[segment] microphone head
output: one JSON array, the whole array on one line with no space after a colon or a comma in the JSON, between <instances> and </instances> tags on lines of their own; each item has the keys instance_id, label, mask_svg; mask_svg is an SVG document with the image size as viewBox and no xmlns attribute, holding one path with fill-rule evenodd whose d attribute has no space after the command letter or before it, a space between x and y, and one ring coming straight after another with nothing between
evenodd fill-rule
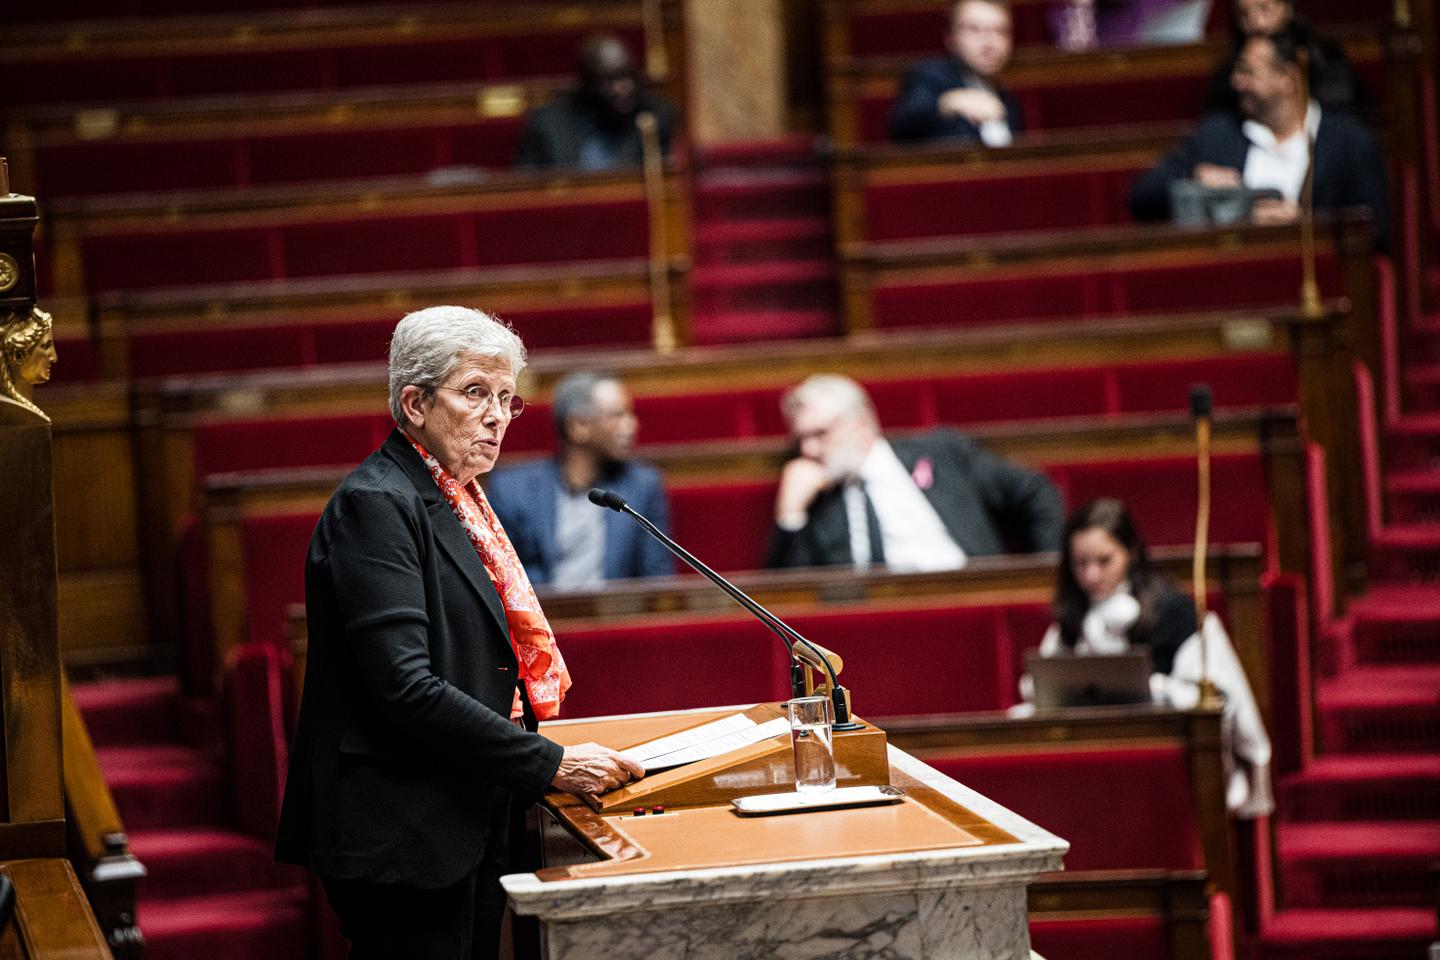
<instances>
[{"instance_id":1,"label":"microphone head","mask_svg":"<svg viewBox=\"0 0 1440 960\"><path fill-rule=\"evenodd\" d=\"M1210 417L1213 407L1213 398L1211 389L1208 384L1201 383L1192 385L1190 391L1190 406L1192 417L1197 419Z\"/></svg>"},{"instance_id":2,"label":"microphone head","mask_svg":"<svg viewBox=\"0 0 1440 960\"><path fill-rule=\"evenodd\" d=\"M618 512L623 510L627 504L623 498L616 493L598 488L592 488L587 495L588 499L595 505L609 508Z\"/></svg>"}]
</instances>

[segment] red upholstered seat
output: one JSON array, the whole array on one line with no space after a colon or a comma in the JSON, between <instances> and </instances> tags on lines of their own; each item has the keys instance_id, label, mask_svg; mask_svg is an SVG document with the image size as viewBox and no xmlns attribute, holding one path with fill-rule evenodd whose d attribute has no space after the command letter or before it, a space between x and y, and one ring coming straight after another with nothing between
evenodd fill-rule
<instances>
[{"instance_id":1,"label":"red upholstered seat","mask_svg":"<svg viewBox=\"0 0 1440 960\"><path fill-rule=\"evenodd\" d=\"M1207 260L1188 265L1099 268L1071 273L961 277L949 282L920 282L879 278L872 292L872 317L875 327L892 328L985 326L1023 320L1064 317L1116 316L1137 312L1216 308L1293 302L1300 283L1299 257L1251 256L1237 259ZM1323 254L1318 261L1318 277L1325 295L1339 294L1342 284L1334 254Z\"/></svg>"},{"instance_id":2,"label":"red upholstered seat","mask_svg":"<svg viewBox=\"0 0 1440 960\"><path fill-rule=\"evenodd\" d=\"M405 214L284 225L121 232L87 236L82 242L87 287L91 292L257 280L523 264L641 258L648 254L648 215L643 200L534 205L469 213ZM591 228L597 220L608 225L602 232Z\"/></svg>"},{"instance_id":3,"label":"red upholstered seat","mask_svg":"<svg viewBox=\"0 0 1440 960\"><path fill-rule=\"evenodd\" d=\"M1298 383L1293 361L1287 355L1279 353L1255 353L1179 361L1153 362L1142 365L1118 365L1113 371L1117 388L1120 410L1124 412L1181 411L1188 409L1190 385L1203 382L1210 386L1217 406L1236 407L1294 404L1298 396Z\"/></svg>"},{"instance_id":4,"label":"red upholstered seat","mask_svg":"<svg viewBox=\"0 0 1440 960\"><path fill-rule=\"evenodd\" d=\"M1188 758L1180 744L1108 748L1084 745L1075 747L992 755L928 754L921 758L941 771L1071 842L1065 861L1067 870L1203 869L1203 856L1194 812Z\"/></svg>"},{"instance_id":5,"label":"red upholstered seat","mask_svg":"<svg viewBox=\"0 0 1440 960\"><path fill-rule=\"evenodd\" d=\"M792 626L812 641L842 653L845 665L842 681L855 692L855 711L861 715L876 718L901 715L996 710L1011 702L1001 656L1004 649L1003 606L956 606L888 609L871 606L866 610L829 612L788 618Z\"/></svg>"},{"instance_id":6,"label":"red upholstered seat","mask_svg":"<svg viewBox=\"0 0 1440 960\"><path fill-rule=\"evenodd\" d=\"M1007 372L936 381L938 420L943 423L973 423L1105 414L1115 412L1110 397L1110 368L1084 367L1069 369ZM1144 374L1137 369L1136 375L1143 378Z\"/></svg>"},{"instance_id":7,"label":"red upholstered seat","mask_svg":"<svg viewBox=\"0 0 1440 960\"><path fill-rule=\"evenodd\" d=\"M128 363L132 377L167 376L224 371L309 367L314 365L384 362L399 314L391 311L337 323L301 323L281 325L136 331L128 336ZM564 348L603 344L608 346L649 344L652 306L647 302L592 306L584 304L552 309L501 311L500 315L518 331L529 349Z\"/></svg>"},{"instance_id":8,"label":"red upholstered seat","mask_svg":"<svg viewBox=\"0 0 1440 960\"><path fill-rule=\"evenodd\" d=\"M198 53L160 52L136 55L109 54L86 58L60 57L0 65L0 86L14 93L13 102L26 104L336 89L401 84L475 82L568 75L574 72L575 52L590 28L583 26L484 37L466 36L412 39L399 32L370 44L289 49L247 49L241 45ZM616 30L634 49L644 49L641 29L624 25Z\"/></svg>"},{"instance_id":9,"label":"red upholstered seat","mask_svg":"<svg viewBox=\"0 0 1440 960\"><path fill-rule=\"evenodd\" d=\"M131 334L128 338L127 356L130 376L137 378L213 372L308 366L313 362L313 353L308 330L303 327L277 326L253 328L228 328L188 331L150 331Z\"/></svg>"},{"instance_id":10,"label":"red upholstered seat","mask_svg":"<svg viewBox=\"0 0 1440 960\"><path fill-rule=\"evenodd\" d=\"M1124 957L1148 960L1167 960L1173 955L1170 949L1169 936L1164 919L1159 917L1104 916L1087 918L1052 918L1037 915L1030 920L1031 947L1038 955L1059 960L1113 960Z\"/></svg>"},{"instance_id":11,"label":"red upholstered seat","mask_svg":"<svg viewBox=\"0 0 1440 960\"><path fill-rule=\"evenodd\" d=\"M368 177L414 175L456 165L495 168L509 167L521 133L523 117L479 118L461 125L393 128L350 127L297 134L258 133L194 139L160 138L77 141L41 145L35 150L40 190L47 196L93 195L146 190L175 190Z\"/></svg>"},{"instance_id":12,"label":"red upholstered seat","mask_svg":"<svg viewBox=\"0 0 1440 960\"><path fill-rule=\"evenodd\" d=\"M1100 496L1115 496L1126 500L1149 544L1156 546L1193 543L1197 490L1196 465L1191 457L1069 463L1048 470L1064 494L1067 504L1078 505ZM1210 538L1213 543L1259 542L1266 545L1273 541L1263 466L1259 454L1222 454L1212 457L1212 508Z\"/></svg>"},{"instance_id":13,"label":"red upholstered seat","mask_svg":"<svg viewBox=\"0 0 1440 960\"><path fill-rule=\"evenodd\" d=\"M300 417L277 420L263 418L201 422L193 428L194 474L200 478L221 472L321 465L356 464L380 445L393 427L393 420L381 405L375 413Z\"/></svg>"},{"instance_id":14,"label":"red upholstered seat","mask_svg":"<svg viewBox=\"0 0 1440 960\"><path fill-rule=\"evenodd\" d=\"M773 527L773 509L776 481L768 479L763 481L697 485L671 489L668 493L670 506L671 535L710 567L723 571L760 569Z\"/></svg>"},{"instance_id":15,"label":"red upholstered seat","mask_svg":"<svg viewBox=\"0 0 1440 960\"><path fill-rule=\"evenodd\" d=\"M767 629L751 618L728 617L699 620L654 620L585 626L563 623L556 634L575 685L566 698L563 712L568 718L784 699L788 694L788 671L780 642Z\"/></svg>"},{"instance_id":16,"label":"red upholstered seat","mask_svg":"<svg viewBox=\"0 0 1440 960\"><path fill-rule=\"evenodd\" d=\"M764 627L744 613L719 618L684 618L596 624L566 623L558 634L572 675L586 678L587 692L572 691L565 708L568 716L667 709L785 697L789 685L781 643ZM999 709L1000 677L997 671L1003 606L949 606L933 608L841 611L813 613L787 618L793 628L814 642L844 653L843 681L856 692L855 711L869 717ZM635 663L656 663L663 657L674 669L645 673L646 681L636 684Z\"/></svg>"},{"instance_id":17,"label":"red upholstered seat","mask_svg":"<svg viewBox=\"0 0 1440 960\"><path fill-rule=\"evenodd\" d=\"M880 241L1115 224L1129 221L1128 196L1131 182L1142 169L1130 166L1108 169L1097 163L1098 169L1076 170L1042 170L1029 174L919 182L869 184L864 191L865 235L869 241Z\"/></svg>"},{"instance_id":18,"label":"red upholstered seat","mask_svg":"<svg viewBox=\"0 0 1440 960\"><path fill-rule=\"evenodd\" d=\"M284 643L288 606L304 601L304 568L309 541L318 519L317 511L263 515L245 518L241 523L242 563L246 586L245 604L248 640L277 645Z\"/></svg>"},{"instance_id":19,"label":"red upholstered seat","mask_svg":"<svg viewBox=\"0 0 1440 960\"><path fill-rule=\"evenodd\" d=\"M58 361L52 368L50 384L81 383L99 379L101 371L99 357L94 344L88 336L68 336L63 335L55 337L55 345Z\"/></svg>"}]
</instances>

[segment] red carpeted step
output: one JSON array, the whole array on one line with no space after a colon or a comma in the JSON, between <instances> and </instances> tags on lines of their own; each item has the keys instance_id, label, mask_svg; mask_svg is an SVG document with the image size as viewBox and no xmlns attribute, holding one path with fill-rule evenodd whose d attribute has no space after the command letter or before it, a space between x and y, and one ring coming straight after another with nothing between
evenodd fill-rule
<instances>
[{"instance_id":1,"label":"red carpeted step","mask_svg":"<svg viewBox=\"0 0 1440 960\"><path fill-rule=\"evenodd\" d=\"M1404 382L1407 398L1416 408L1429 410L1440 406L1440 364L1429 363L1411 366L1406 369L1404 375Z\"/></svg>"},{"instance_id":2,"label":"red carpeted step","mask_svg":"<svg viewBox=\"0 0 1440 960\"><path fill-rule=\"evenodd\" d=\"M1429 412L1406 415L1388 427L1385 446L1387 465L1390 469L1403 471L1440 469L1440 413Z\"/></svg>"},{"instance_id":3,"label":"red carpeted step","mask_svg":"<svg viewBox=\"0 0 1440 960\"><path fill-rule=\"evenodd\" d=\"M696 263L702 265L722 263L752 263L782 260L817 260L830 254L829 222L823 217L792 217L766 220L722 221L702 225L695 230Z\"/></svg>"},{"instance_id":4,"label":"red carpeted step","mask_svg":"<svg viewBox=\"0 0 1440 960\"><path fill-rule=\"evenodd\" d=\"M705 223L723 219L737 220L827 216L829 200L829 175L822 171L798 170L725 170L700 175L696 179L694 201L696 222Z\"/></svg>"},{"instance_id":5,"label":"red carpeted step","mask_svg":"<svg viewBox=\"0 0 1440 960\"><path fill-rule=\"evenodd\" d=\"M140 927L146 941L145 960L298 960L310 956L309 895L307 887L290 887L281 889L141 902L139 909Z\"/></svg>"},{"instance_id":6,"label":"red carpeted step","mask_svg":"<svg viewBox=\"0 0 1440 960\"><path fill-rule=\"evenodd\" d=\"M695 148L692 152L692 159L696 170L705 171L723 168L813 165L821 162L817 155L815 138L807 133L780 138L757 141L741 141Z\"/></svg>"},{"instance_id":7,"label":"red carpeted step","mask_svg":"<svg viewBox=\"0 0 1440 960\"><path fill-rule=\"evenodd\" d=\"M1287 776L1278 784L1277 795L1280 819L1288 823L1299 821L1353 821L1440 820L1440 755L1408 754L1343 755L1332 754L1316 758L1301 772Z\"/></svg>"},{"instance_id":8,"label":"red carpeted step","mask_svg":"<svg viewBox=\"0 0 1440 960\"><path fill-rule=\"evenodd\" d=\"M1296 907L1418 906L1434 903L1429 874L1432 863L1440 856L1440 821L1403 822L1331 822L1280 825L1277 829L1276 847L1285 906Z\"/></svg>"},{"instance_id":9,"label":"red carpeted step","mask_svg":"<svg viewBox=\"0 0 1440 960\"><path fill-rule=\"evenodd\" d=\"M1385 478L1385 489L1390 521L1396 523L1440 523L1440 470L1410 470L1392 472Z\"/></svg>"},{"instance_id":10,"label":"red carpeted step","mask_svg":"<svg viewBox=\"0 0 1440 960\"><path fill-rule=\"evenodd\" d=\"M147 901L239 892L257 889L304 886L307 875L299 868L279 864L274 860L274 842L219 828L138 830L129 833L131 850L149 871L140 888L141 895Z\"/></svg>"},{"instance_id":11,"label":"red carpeted step","mask_svg":"<svg viewBox=\"0 0 1440 960\"><path fill-rule=\"evenodd\" d=\"M837 300L833 263L822 260L758 264L734 264L703 266L693 271L690 280L691 304L695 315L749 311L832 310Z\"/></svg>"},{"instance_id":12,"label":"red carpeted step","mask_svg":"<svg viewBox=\"0 0 1440 960\"><path fill-rule=\"evenodd\" d=\"M174 744L97 748L97 755L127 829L133 831L149 829L207 825L221 822L224 813L221 767L212 752Z\"/></svg>"},{"instance_id":13,"label":"red carpeted step","mask_svg":"<svg viewBox=\"0 0 1440 960\"><path fill-rule=\"evenodd\" d=\"M1435 909L1381 908L1331 910L1309 909L1287 909L1278 912L1265 923L1261 938L1261 956L1266 960L1418 960L1436 935Z\"/></svg>"},{"instance_id":14,"label":"red carpeted step","mask_svg":"<svg viewBox=\"0 0 1440 960\"><path fill-rule=\"evenodd\" d=\"M1370 574L1371 582L1440 585L1440 523L1418 523L1414 524L1392 524L1370 538Z\"/></svg>"},{"instance_id":15,"label":"red carpeted step","mask_svg":"<svg viewBox=\"0 0 1440 960\"><path fill-rule=\"evenodd\" d=\"M113 680L72 685L73 697L84 719L91 739L97 748L169 740L177 735L177 713L180 696L178 679L174 677Z\"/></svg>"},{"instance_id":16,"label":"red carpeted step","mask_svg":"<svg viewBox=\"0 0 1440 960\"><path fill-rule=\"evenodd\" d=\"M1352 645L1347 662L1363 664L1408 663L1440 664L1440 591L1431 586L1382 586L1371 590L1365 597L1352 601L1347 611L1352 621L1348 641Z\"/></svg>"},{"instance_id":17,"label":"red carpeted step","mask_svg":"<svg viewBox=\"0 0 1440 960\"><path fill-rule=\"evenodd\" d=\"M1317 686L1316 703L1320 721L1319 740L1326 752L1394 753L1411 750L1422 751L1440 750L1440 666L1360 667L1347 670L1339 677L1320 681Z\"/></svg>"},{"instance_id":18,"label":"red carpeted step","mask_svg":"<svg viewBox=\"0 0 1440 960\"><path fill-rule=\"evenodd\" d=\"M828 337L837 335L838 319L832 311L786 310L720 313L698 316L692 320L692 334L696 344L703 345Z\"/></svg>"}]
</instances>

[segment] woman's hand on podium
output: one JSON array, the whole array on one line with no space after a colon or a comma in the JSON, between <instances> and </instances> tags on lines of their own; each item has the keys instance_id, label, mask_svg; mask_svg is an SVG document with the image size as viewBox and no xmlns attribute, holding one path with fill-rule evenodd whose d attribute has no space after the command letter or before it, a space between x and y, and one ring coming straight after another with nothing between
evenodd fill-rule
<instances>
[{"instance_id":1,"label":"woman's hand on podium","mask_svg":"<svg viewBox=\"0 0 1440 960\"><path fill-rule=\"evenodd\" d=\"M566 747L556 773L551 782L552 788L573 794L597 795L622 786L631 781L641 779L646 774L643 765L623 754L592 742Z\"/></svg>"}]
</instances>

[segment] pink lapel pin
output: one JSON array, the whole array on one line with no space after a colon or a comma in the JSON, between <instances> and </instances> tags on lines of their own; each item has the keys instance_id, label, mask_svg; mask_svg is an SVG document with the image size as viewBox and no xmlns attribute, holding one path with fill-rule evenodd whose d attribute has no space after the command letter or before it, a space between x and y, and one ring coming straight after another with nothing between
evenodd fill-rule
<instances>
[{"instance_id":1,"label":"pink lapel pin","mask_svg":"<svg viewBox=\"0 0 1440 960\"><path fill-rule=\"evenodd\" d=\"M917 487L923 491L931 488L934 480L932 460L926 456L917 461L911 475Z\"/></svg>"}]
</instances>

